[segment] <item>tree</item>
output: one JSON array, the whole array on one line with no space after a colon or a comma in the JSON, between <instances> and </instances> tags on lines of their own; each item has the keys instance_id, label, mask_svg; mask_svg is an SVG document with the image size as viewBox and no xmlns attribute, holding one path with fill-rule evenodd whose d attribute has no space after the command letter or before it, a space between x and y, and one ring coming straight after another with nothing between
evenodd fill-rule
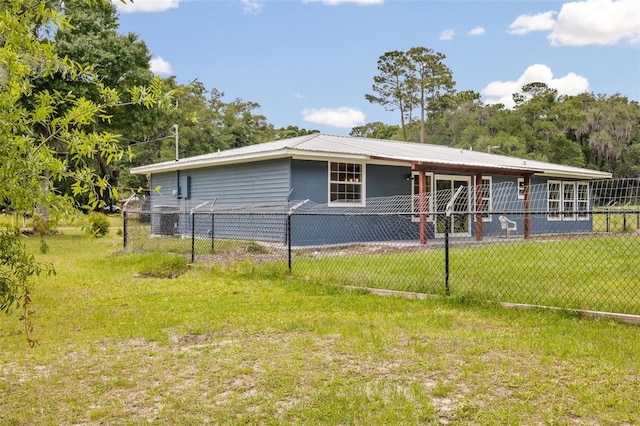
<instances>
[{"instance_id":1,"label":"tree","mask_svg":"<svg viewBox=\"0 0 640 426\"><path fill-rule=\"evenodd\" d=\"M392 139L398 135L400 128L396 125L387 125L381 122L372 122L365 125L352 128L349 136L358 137L368 138L385 139Z\"/></svg>"},{"instance_id":2,"label":"tree","mask_svg":"<svg viewBox=\"0 0 640 426\"><path fill-rule=\"evenodd\" d=\"M398 51L392 51L384 53L379 59L377 67L380 74L374 77L374 82L372 89L378 95L366 94L365 99L372 103L377 103L383 106L386 110L391 111L398 110L400 114L401 128L404 140L407 140L406 127L407 115L410 123L412 109L411 98L407 88L408 69L409 64L405 53Z\"/></svg>"},{"instance_id":3,"label":"tree","mask_svg":"<svg viewBox=\"0 0 640 426\"><path fill-rule=\"evenodd\" d=\"M11 208L21 211L33 211L37 208L45 208L55 214L74 215L78 206L70 196L56 191L55 183L68 179L72 181L72 195L85 195L89 209L97 207L104 194L115 191L106 178L98 174L91 164L99 158L110 164L128 154L118 146L118 137L111 132L95 130L97 123L108 122L110 117L109 111L125 105L143 105L150 108L163 98L158 80L148 87L132 87L127 92L127 101L123 100L118 91L103 84L89 68L55 53L55 43L40 34L42 28L69 28L70 23L53 8L50 2L37 0L6 0L0 4L0 124L0 199L8 202ZM18 305L22 307L25 326L29 330L30 277L52 268L38 264L20 242L16 230L3 228L0 232L0 311L9 312ZM87 82L89 88L97 94L97 100L92 100L74 92L62 92L36 87L37 80L61 76L67 79ZM86 0L87 7L103 6L108 0ZM30 332L26 335L33 344Z\"/></svg>"},{"instance_id":4,"label":"tree","mask_svg":"<svg viewBox=\"0 0 640 426\"><path fill-rule=\"evenodd\" d=\"M59 57L66 57L85 67L90 67L94 75L105 85L116 90L124 103L131 100L127 92L130 87L148 85L154 80L149 67L151 56L145 43L134 34L118 34L119 25L116 8L111 2L100 2L90 7L86 7L86 0L65 0L62 12L71 25L59 28L55 33L55 51ZM137 139L140 135L153 133L162 114L155 110L150 110L140 105L130 104L106 110L111 117L109 121L99 121L93 124L94 131L100 131L107 129L128 139ZM99 102L99 95L94 84L90 81L66 78L62 75L57 74L41 81L41 88L63 92L72 92L94 102ZM94 162L94 166L99 174L106 177L110 185L117 186L121 167L115 162L107 163L104 158L97 157ZM71 193L68 185L60 184L57 189ZM114 201L105 192L103 202L110 204Z\"/></svg>"},{"instance_id":5,"label":"tree","mask_svg":"<svg viewBox=\"0 0 640 426\"><path fill-rule=\"evenodd\" d=\"M640 110L637 102L631 102L625 97L618 95L614 95L609 97L601 96L595 99L587 112L583 126L579 129L579 133L583 136L590 153L589 162L600 168L615 172L618 164L633 145L638 142L640 130Z\"/></svg>"},{"instance_id":6,"label":"tree","mask_svg":"<svg viewBox=\"0 0 640 426\"><path fill-rule=\"evenodd\" d=\"M445 55L427 48L421 47L415 47L408 50L406 54L408 61L408 66L407 87L412 105L417 105L420 109L420 142L425 143L425 121L428 115L442 113L443 110L437 106L444 106L444 102L438 102L446 94L452 93L455 85L451 71L444 63Z\"/></svg>"},{"instance_id":7,"label":"tree","mask_svg":"<svg viewBox=\"0 0 640 426\"><path fill-rule=\"evenodd\" d=\"M374 84L372 88L377 95L368 94L364 96L370 103L378 103L390 111L399 110L403 140L407 140L407 127L413 124L413 111L415 107L420 107L420 142L425 143L425 122L429 115L441 113L446 109L447 101L446 96L453 94L455 83L452 77L452 72L443 62L445 55L423 47L414 47L405 52L395 51L387 52L378 59L378 69L381 73L374 77Z\"/></svg>"},{"instance_id":8,"label":"tree","mask_svg":"<svg viewBox=\"0 0 640 426\"><path fill-rule=\"evenodd\" d=\"M279 140L302 136L310 135L315 133L319 133L319 130L309 130L295 126L291 125L285 128L281 128L276 130L276 132L274 140Z\"/></svg>"}]
</instances>

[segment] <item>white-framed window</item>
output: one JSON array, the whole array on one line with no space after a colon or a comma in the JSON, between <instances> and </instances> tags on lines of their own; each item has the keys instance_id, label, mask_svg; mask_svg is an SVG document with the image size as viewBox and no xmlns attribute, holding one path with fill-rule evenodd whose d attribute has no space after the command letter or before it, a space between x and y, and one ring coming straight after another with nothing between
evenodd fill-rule
<instances>
[{"instance_id":1,"label":"white-framed window","mask_svg":"<svg viewBox=\"0 0 640 426\"><path fill-rule=\"evenodd\" d=\"M336 162L329 162L329 205L342 205L347 204L364 205L365 199L364 183L365 177L365 165L358 163Z\"/></svg>"},{"instance_id":2,"label":"white-framed window","mask_svg":"<svg viewBox=\"0 0 640 426\"><path fill-rule=\"evenodd\" d=\"M492 177L482 177L482 195L481 210L483 219L483 222L492 222L492 216L489 212L491 211L492 207Z\"/></svg>"},{"instance_id":3,"label":"white-framed window","mask_svg":"<svg viewBox=\"0 0 640 426\"><path fill-rule=\"evenodd\" d=\"M589 183L581 182L577 184L577 220L588 220L589 218L590 193L589 188Z\"/></svg>"},{"instance_id":4,"label":"white-framed window","mask_svg":"<svg viewBox=\"0 0 640 426\"><path fill-rule=\"evenodd\" d=\"M524 199L525 197L525 182L524 178L519 178L517 179L518 189L518 199Z\"/></svg>"},{"instance_id":5,"label":"white-framed window","mask_svg":"<svg viewBox=\"0 0 640 426\"><path fill-rule=\"evenodd\" d=\"M564 220L568 221L575 220L589 220L589 205L590 201L589 184L585 182L572 182L548 181L548 202L547 206L548 210L548 220Z\"/></svg>"},{"instance_id":6,"label":"white-framed window","mask_svg":"<svg viewBox=\"0 0 640 426\"><path fill-rule=\"evenodd\" d=\"M420 194L419 187L419 173L423 173L425 172L417 172L413 171L411 177L412 184L411 187L411 202L412 212L416 213L420 211L420 203L424 201L425 208L428 213L433 211L432 187L433 179L433 174L429 173L425 173L425 194ZM419 221L419 215L411 217L414 222ZM433 221L433 217L428 215L427 220L429 221Z\"/></svg>"},{"instance_id":7,"label":"white-framed window","mask_svg":"<svg viewBox=\"0 0 640 426\"><path fill-rule=\"evenodd\" d=\"M562 199L563 211L562 216L563 220L575 220L576 194L576 184L572 182L563 182L563 190Z\"/></svg>"},{"instance_id":8,"label":"white-framed window","mask_svg":"<svg viewBox=\"0 0 640 426\"><path fill-rule=\"evenodd\" d=\"M553 221L561 220L560 214L562 193L561 190L561 181L548 181L547 186L548 186L547 219Z\"/></svg>"}]
</instances>

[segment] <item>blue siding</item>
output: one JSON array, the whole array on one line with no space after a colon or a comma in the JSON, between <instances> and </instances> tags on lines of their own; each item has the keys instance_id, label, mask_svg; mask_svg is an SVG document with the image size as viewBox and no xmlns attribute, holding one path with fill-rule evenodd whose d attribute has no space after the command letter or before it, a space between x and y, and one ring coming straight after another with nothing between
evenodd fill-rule
<instances>
[{"instance_id":1,"label":"blue siding","mask_svg":"<svg viewBox=\"0 0 640 426\"><path fill-rule=\"evenodd\" d=\"M384 197L398 195L411 195L411 181L406 178L411 176L411 167L375 165L368 165L366 178L367 180L367 197Z\"/></svg>"},{"instance_id":2,"label":"blue siding","mask_svg":"<svg viewBox=\"0 0 640 426\"><path fill-rule=\"evenodd\" d=\"M299 246L334 244L354 244L364 242L387 241L410 241L419 239L419 233L418 224L411 221L411 215L399 216L395 215L387 216L361 216L355 215L343 216L321 215L293 215L292 220L292 245ZM431 227L428 238L433 238L433 227Z\"/></svg>"},{"instance_id":3,"label":"blue siding","mask_svg":"<svg viewBox=\"0 0 640 426\"><path fill-rule=\"evenodd\" d=\"M160 192L152 192L152 211L158 213L152 214L152 225L168 220L164 217L172 207L186 213L202 202L215 200L215 205L232 204L285 203L290 190L290 158L223 166L154 174L151 178L151 189L160 186ZM253 232L247 232L257 239L261 239L261 232L266 233L262 238L266 240L274 240L274 235L283 236L286 230L281 219L277 219L274 224L263 225L252 222ZM189 215L181 214L178 218L177 234L191 235L191 221ZM221 221L213 232L220 236L233 236L231 221ZM196 221L195 233L199 236L209 236L212 231L208 221Z\"/></svg>"},{"instance_id":4,"label":"blue siding","mask_svg":"<svg viewBox=\"0 0 640 426\"><path fill-rule=\"evenodd\" d=\"M328 161L293 160L291 165L292 169L292 185L293 191L291 199L296 200L303 200L307 199L320 204L326 204L328 200ZM405 178L411 174L411 167L374 165L368 164L365 169L366 189L366 198L411 194L411 183Z\"/></svg>"},{"instance_id":5,"label":"blue siding","mask_svg":"<svg viewBox=\"0 0 640 426\"><path fill-rule=\"evenodd\" d=\"M291 200L304 200L308 199L316 203L325 204L328 202L328 162L324 161L296 160L291 160L291 187L293 191L291 195Z\"/></svg>"},{"instance_id":6,"label":"blue siding","mask_svg":"<svg viewBox=\"0 0 640 426\"><path fill-rule=\"evenodd\" d=\"M280 201L286 201L290 186L290 159L279 159L277 160L265 161L190 170L181 171L181 181L185 186L187 176L191 176L191 199L199 202L217 199L216 204L249 204Z\"/></svg>"},{"instance_id":7,"label":"blue siding","mask_svg":"<svg viewBox=\"0 0 640 426\"><path fill-rule=\"evenodd\" d=\"M413 240L418 238L418 225L412 222L410 216L340 216L322 215L318 216L294 215L292 219L292 244L302 246L311 245L356 243L370 241ZM291 200L308 200L320 204L328 204L328 161L292 160L292 185L293 191ZM405 178L412 173L409 166L388 166L367 164L365 169L366 197L369 198L411 194L411 183Z\"/></svg>"},{"instance_id":8,"label":"blue siding","mask_svg":"<svg viewBox=\"0 0 640 426\"><path fill-rule=\"evenodd\" d=\"M173 194L173 191L177 191L177 176L176 172L169 172L171 173L153 174L151 176L151 204L152 210L158 206L172 206L176 208L180 206L177 196ZM159 191L155 191L155 188L159 188Z\"/></svg>"}]
</instances>

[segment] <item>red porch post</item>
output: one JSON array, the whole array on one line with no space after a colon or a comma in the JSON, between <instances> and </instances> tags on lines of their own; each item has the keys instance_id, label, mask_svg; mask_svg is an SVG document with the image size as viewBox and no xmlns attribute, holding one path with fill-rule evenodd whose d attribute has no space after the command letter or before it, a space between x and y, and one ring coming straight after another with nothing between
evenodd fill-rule
<instances>
[{"instance_id":1,"label":"red porch post","mask_svg":"<svg viewBox=\"0 0 640 426\"><path fill-rule=\"evenodd\" d=\"M477 173L475 177L476 183L475 200L476 198L475 208L476 212L475 217L475 232L477 241L483 241L483 222L482 218L483 204L483 184L482 173Z\"/></svg>"},{"instance_id":2,"label":"red porch post","mask_svg":"<svg viewBox=\"0 0 640 426\"><path fill-rule=\"evenodd\" d=\"M524 219L524 238L529 240L531 232L531 218L530 214L531 206L530 181L530 176L525 174L524 179L524 208L525 212Z\"/></svg>"}]
</instances>

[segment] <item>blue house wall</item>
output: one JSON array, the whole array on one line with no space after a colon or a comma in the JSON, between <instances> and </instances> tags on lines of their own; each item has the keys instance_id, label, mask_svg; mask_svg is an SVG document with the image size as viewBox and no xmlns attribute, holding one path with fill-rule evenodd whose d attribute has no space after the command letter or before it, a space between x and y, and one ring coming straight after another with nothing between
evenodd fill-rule
<instances>
[{"instance_id":1,"label":"blue house wall","mask_svg":"<svg viewBox=\"0 0 640 426\"><path fill-rule=\"evenodd\" d=\"M159 187L159 191L152 194L152 232L162 228L160 224L167 221L166 215L174 214L176 219L175 234L190 235L192 230L191 215L183 212L190 212L193 208L206 201L214 202L216 207L232 204L286 203L290 188L290 158L228 165L212 168L203 168L152 174L151 179L151 189ZM238 238L239 223L243 225L243 233L257 240L280 241L286 237L286 223L281 216L268 215L262 217L260 221L247 221L238 216L234 218L230 215L219 215L216 225L215 217L213 222L215 229L213 229L210 220L195 220L195 235L202 237L210 237L212 232L219 238ZM210 209L210 205L205 205L204 210ZM183 214L174 213L179 211Z\"/></svg>"},{"instance_id":2,"label":"blue house wall","mask_svg":"<svg viewBox=\"0 0 640 426\"><path fill-rule=\"evenodd\" d=\"M152 194L152 233L165 233L168 221L175 220L173 234L191 235L191 215L177 212L187 212L204 201L215 201L215 206L267 203L283 203L289 200L307 200L319 204L328 204L329 184L328 161L306 160L285 158L279 159L153 174L151 178L151 188L159 187L159 191ZM342 215L344 208L336 208L337 215L293 215L292 220L292 245L310 245L337 244L391 240L419 240L419 224L409 215ZM216 238L237 238L286 242L286 215L266 215L249 222L245 216L224 214L217 215L213 220L196 220L196 236L209 237L213 233ZM410 166L365 164L365 198L411 195ZM508 193L492 201L493 214L490 221L483 222L483 235L500 235L501 231L498 217L501 211L508 211L521 204L519 211L523 211L524 200L518 200L518 179L512 176L492 176L492 186L507 182L513 183ZM549 221L546 214L531 214L531 234L546 234L552 232L591 232L593 220L571 220ZM532 200L531 211L546 212L548 197L544 194ZM516 221L521 235L524 227L524 214L506 214L509 218ZM430 220L427 224L427 239L436 238L434 222ZM531 180L531 186L546 185L548 178L535 176ZM469 225L470 235L475 236L475 217L471 217ZM471 175L471 186L475 182ZM354 212L363 210L355 207ZM470 205L473 211L473 200Z\"/></svg>"},{"instance_id":3,"label":"blue house wall","mask_svg":"<svg viewBox=\"0 0 640 426\"><path fill-rule=\"evenodd\" d=\"M303 246L312 245L341 244L374 241L397 240L416 240L419 236L418 225L412 221L410 215L387 215L383 216L363 215L342 215L344 208L336 208L336 215L325 214L319 215L293 215L292 220L292 244ZM318 204L328 204L329 182L328 161L292 160L292 200L309 200ZM407 178L411 173L410 167L367 164L365 170L366 198L384 197L398 195L411 195L411 187ZM354 213L362 208L353 208Z\"/></svg>"}]
</instances>

